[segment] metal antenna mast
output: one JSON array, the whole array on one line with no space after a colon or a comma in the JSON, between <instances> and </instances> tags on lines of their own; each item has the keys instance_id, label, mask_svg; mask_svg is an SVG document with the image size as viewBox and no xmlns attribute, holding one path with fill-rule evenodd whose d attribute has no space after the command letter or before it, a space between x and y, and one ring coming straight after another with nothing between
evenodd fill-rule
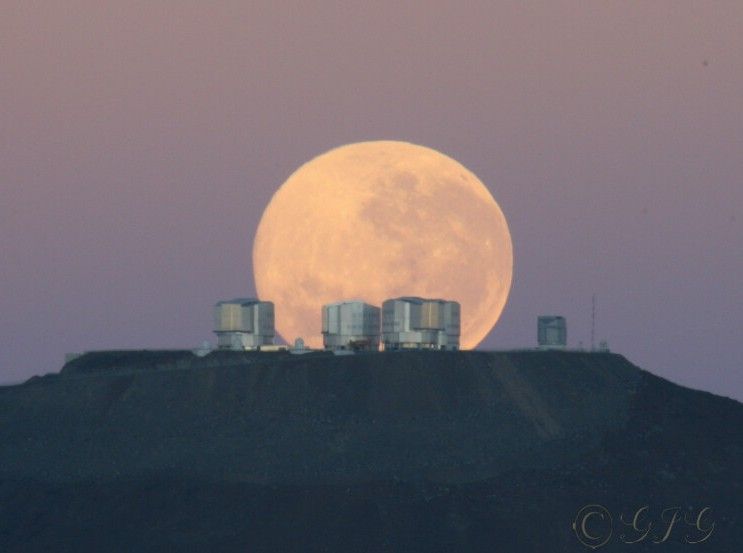
<instances>
[{"instance_id":1,"label":"metal antenna mast","mask_svg":"<svg viewBox=\"0 0 743 553\"><path fill-rule=\"evenodd\" d=\"M596 297L595 292L592 296L592 303L591 326L591 351L595 351L595 327L596 305Z\"/></svg>"}]
</instances>

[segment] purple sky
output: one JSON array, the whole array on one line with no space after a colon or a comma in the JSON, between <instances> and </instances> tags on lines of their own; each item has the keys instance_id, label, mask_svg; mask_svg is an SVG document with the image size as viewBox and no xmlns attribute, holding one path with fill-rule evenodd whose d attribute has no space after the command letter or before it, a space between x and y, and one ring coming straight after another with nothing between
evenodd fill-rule
<instances>
[{"instance_id":1,"label":"purple sky","mask_svg":"<svg viewBox=\"0 0 743 553\"><path fill-rule=\"evenodd\" d=\"M457 3L339 3L227 2L33 2L9 0L0 9L0 381L9 382L60 369L65 352L111 348L195 346L211 336L214 301L254 293L250 253L259 216L277 187L302 163L333 146L368 139L408 140L441 150L473 170L490 189L508 218L514 242L514 286L501 322L480 347L503 348L534 345L538 314L557 313L567 316L570 343L589 341L591 293L598 294L597 336L641 366L681 384L743 399L743 25L743 2L670 1L628 2L471 2L466 10Z\"/></svg>"}]
</instances>

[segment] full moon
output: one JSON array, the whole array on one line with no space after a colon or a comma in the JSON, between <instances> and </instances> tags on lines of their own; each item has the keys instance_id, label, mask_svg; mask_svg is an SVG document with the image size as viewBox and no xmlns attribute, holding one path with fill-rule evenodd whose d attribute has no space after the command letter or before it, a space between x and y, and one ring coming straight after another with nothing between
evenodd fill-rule
<instances>
[{"instance_id":1,"label":"full moon","mask_svg":"<svg viewBox=\"0 0 743 553\"><path fill-rule=\"evenodd\" d=\"M496 324L506 304L512 281L513 257L512 242L506 219L490 192L472 172L450 157L427 147L399 141L370 141L340 146L316 157L298 168L275 193L260 220L253 247L254 278L259 298L275 302L276 330L289 342L300 336L311 347L322 347L321 306L328 303L356 298L380 307L384 300L401 296L416 296L454 300L461 304L461 348L475 348Z\"/></svg>"}]
</instances>

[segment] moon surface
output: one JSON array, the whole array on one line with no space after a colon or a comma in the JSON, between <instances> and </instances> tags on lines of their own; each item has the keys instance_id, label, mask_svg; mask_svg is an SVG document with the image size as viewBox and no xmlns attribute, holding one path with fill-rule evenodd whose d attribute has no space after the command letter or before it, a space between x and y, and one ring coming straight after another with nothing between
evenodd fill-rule
<instances>
[{"instance_id":1,"label":"moon surface","mask_svg":"<svg viewBox=\"0 0 743 553\"><path fill-rule=\"evenodd\" d=\"M276 192L261 217L253 247L254 278L259 298L275 302L276 329L288 343L301 336L310 347L321 347L321 305L356 298L380 307L385 299L402 296L416 296L457 300L461 305L461 348L474 349L497 323L508 298L512 280L513 258L512 242L506 219L490 192L474 174L452 158L424 146L395 141L374 141L344 145L320 155L298 168Z\"/></svg>"}]
</instances>

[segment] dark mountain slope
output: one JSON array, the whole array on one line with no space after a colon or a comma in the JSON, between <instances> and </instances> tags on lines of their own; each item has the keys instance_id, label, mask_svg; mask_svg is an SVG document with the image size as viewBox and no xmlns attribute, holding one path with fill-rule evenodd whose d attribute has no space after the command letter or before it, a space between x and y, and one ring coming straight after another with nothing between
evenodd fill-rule
<instances>
[{"instance_id":1,"label":"dark mountain slope","mask_svg":"<svg viewBox=\"0 0 743 553\"><path fill-rule=\"evenodd\" d=\"M506 546L515 551L585 551L570 526L582 505L600 502L617 518L647 504L653 512L677 505L689 510L710 506L717 526L705 544L684 544L685 528L678 527L664 544L621 544L617 519L613 522L616 535L603 550L736 551L742 540L743 406L734 401L680 387L638 369L618 355L557 352L407 352L349 356L215 353L201 359L177 352L136 353L136 360L121 352L81 358L67 365L61 374L37 378L19 386L0 388L0 544L7 550L160 550L165 549L263 551L494 551Z\"/></svg>"}]
</instances>

